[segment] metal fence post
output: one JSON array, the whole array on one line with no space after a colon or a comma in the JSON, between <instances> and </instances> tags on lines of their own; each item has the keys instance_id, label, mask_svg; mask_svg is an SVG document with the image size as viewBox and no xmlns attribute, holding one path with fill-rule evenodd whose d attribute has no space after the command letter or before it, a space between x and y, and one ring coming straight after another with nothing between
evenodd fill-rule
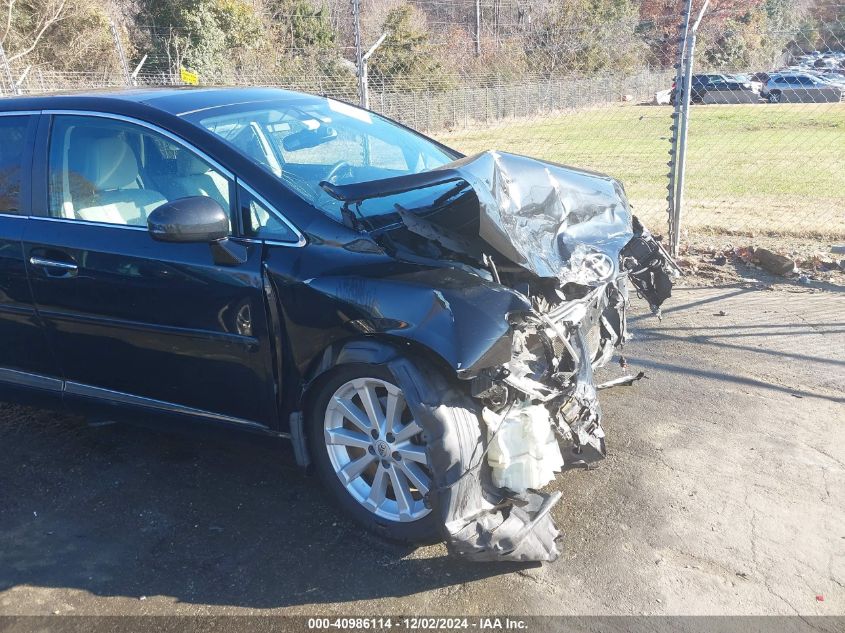
<instances>
[{"instance_id":1,"label":"metal fence post","mask_svg":"<svg viewBox=\"0 0 845 633\"><path fill-rule=\"evenodd\" d=\"M132 77L128 66L128 62L125 53L116 25L113 18L109 17L109 24L114 43L119 59L124 79L125 86L132 86Z\"/></svg>"},{"instance_id":2,"label":"metal fence post","mask_svg":"<svg viewBox=\"0 0 845 633\"><path fill-rule=\"evenodd\" d=\"M367 78L365 72L363 54L361 40L360 17L360 0L351 0L352 5L354 40L357 80L358 78L358 88L359 104L366 108L368 100L367 89Z\"/></svg>"},{"instance_id":3,"label":"metal fence post","mask_svg":"<svg viewBox=\"0 0 845 633\"><path fill-rule=\"evenodd\" d=\"M388 32L384 32L372 47L367 52L362 55L360 69L359 71L361 79L360 83L363 97L361 106L369 110L369 94L368 71L369 59L381 45L389 34Z\"/></svg>"},{"instance_id":4,"label":"metal fence post","mask_svg":"<svg viewBox=\"0 0 845 633\"><path fill-rule=\"evenodd\" d=\"M678 254L678 241L676 237L676 229L678 217L676 192L677 188L679 141L679 131L685 115L680 97L680 90L684 80L685 63L689 26L691 18L692 0L686 0L685 5L683 22L679 25L678 48L678 55L676 64L675 89L672 118L668 166L669 166L667 190L668 214L668 223L670 242L670 251L674 257Z\"/></svg>"},{"instance_id":5,"label":"metal fence post","mask_svg":"<svg viewBox=\"0 0 845 633\"><path fill-rule=\"evenodd\" d=\"M686 144L688 130L691 98L692 76L697 31L710 0L705 0L695 22L692 27L687 29L689 40L686 46L686 55L684 65L684 77L682 97L682 113L679 131L678 146L676 160L677 178L676 189L674 198L675 202L675 215L672 230L671 244L673 256L678 254L683 206L685 174Z\"/></svg>"}]
</instances>

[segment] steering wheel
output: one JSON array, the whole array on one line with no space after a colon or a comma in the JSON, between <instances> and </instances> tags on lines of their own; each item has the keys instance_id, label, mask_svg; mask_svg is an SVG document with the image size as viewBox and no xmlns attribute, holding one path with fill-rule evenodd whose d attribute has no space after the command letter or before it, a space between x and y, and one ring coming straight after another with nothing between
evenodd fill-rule
<instances>
[{"instance_id":1,"label":"steering wheel","mask_svg":"<svg viewBox=\"0 0 845 633\"><path fill-rule=\"evenodd\" d=\"M334 164L328 173L325 177L324 180L333 184L338 184L333 179L341 173L342 169L347 168L349 175L351 175L353 167L349 162L342 160Z\"/></svg>"}]
</instances>

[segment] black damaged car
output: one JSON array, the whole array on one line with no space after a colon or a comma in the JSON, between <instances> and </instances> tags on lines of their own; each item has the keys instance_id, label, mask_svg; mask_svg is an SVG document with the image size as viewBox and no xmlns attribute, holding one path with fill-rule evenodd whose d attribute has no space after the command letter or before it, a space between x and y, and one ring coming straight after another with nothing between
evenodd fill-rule
<instances>
[{"instance_id":1,"label":"black damaged car","mask_svg":"<svg viewBox=\"0 0 845 633\"><path fill-rule=\"evenodd\" d=\"M342 507L364 526L390 538L414 541L445 539L453 553L475 560L554 560L559 536L548 512L560 495L540 491L566 466L600 459L606 451L594 373L625 340L629 284L657 310L671 292L671 260L633 216L621 184L609 177L491 150L470 158L376 114L330 99L271 89L165 89L4 99L0 108L0 396L64 407L101 419L170 424L185 420L290 439L299 465L312 465Z\"/></svg>"}]
</instances>

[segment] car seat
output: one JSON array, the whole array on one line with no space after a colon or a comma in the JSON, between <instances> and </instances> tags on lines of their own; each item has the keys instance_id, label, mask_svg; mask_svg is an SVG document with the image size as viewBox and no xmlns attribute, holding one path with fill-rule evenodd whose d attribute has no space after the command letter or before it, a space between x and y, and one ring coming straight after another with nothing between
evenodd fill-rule
<instances>
[{"instance_id":1,"label":"car seat","mask_svg":"<svg viewBox=\"0 0 845 633\"><path fill-rule=\"evenodd\" d=\"M76 204L75 214L79 219L114 224L137 225L145 225L149 214L168 200L160 192L142 187L137 159L132 149L125 139L119 136L111 136L103 138L93 139L86 155L86 162L83 175L93 186L93 194L89 199Z\"/></svg>"}]
</instances>

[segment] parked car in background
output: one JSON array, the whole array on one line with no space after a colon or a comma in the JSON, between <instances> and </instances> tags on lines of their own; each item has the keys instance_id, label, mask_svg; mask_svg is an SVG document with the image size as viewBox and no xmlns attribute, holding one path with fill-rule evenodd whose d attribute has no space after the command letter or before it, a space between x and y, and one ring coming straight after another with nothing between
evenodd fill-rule
<instances>
[{"instance_id":1,"label":"parked car in background","mask_svg":"<svg viewBox=\"0 0 845 633\"><path fill-rule=\"evenodd\" d=\"M753 102L757 100L756 95L752 89L750 81L746 78L739 80L723 74L701 74L692 76L690 103L740 103ZM680 92L674 82L670 94L670 102L675 103L676 96Z\"/></svg>"},{"instance_id":2,"label":"parked car in background","mask_svg":"<svg viewBox=\"0 0 845 633\"><path fill-rule=\"evenodd\" d=\"M762 97L772 103L790 102L795 103L813 103L836 102L841 100L843 92L842 88L809 73L773 73L761 91Z\"/></svg>"},{"instance_id":3,"label":"parked car in background","mask_svg":"<svg viewBox=\"0 0 845 633\"><path fill-rule=\"evenodd\" d=\"M841 88L845 88L845 71L832 70L828 70L818 74L819 78L833 85Z\"/></svg>"},{"instance_id":4,"label":"parked car in background","mask_svg":"<svg viewBox=\"0 0 845 633\"><path fill-rule=\"evenodd\" d=\"M749 74L730 74L725 76L730 81L735 81L741 83L745 89L749 89L758 94L762 88L763 82L753 79Z\"/></svg>"},{"instance_id":5,"label":"parked car in background","mask_svg":"<svg viewBox=\"0 0 845 633\"><path fill-rule=\"evenodd\" d=\"M767 81L768 82L771 76L770 72L757 72L750 75L750 81L760 83L762 87Z\"/></svg>"}]
</instances>

